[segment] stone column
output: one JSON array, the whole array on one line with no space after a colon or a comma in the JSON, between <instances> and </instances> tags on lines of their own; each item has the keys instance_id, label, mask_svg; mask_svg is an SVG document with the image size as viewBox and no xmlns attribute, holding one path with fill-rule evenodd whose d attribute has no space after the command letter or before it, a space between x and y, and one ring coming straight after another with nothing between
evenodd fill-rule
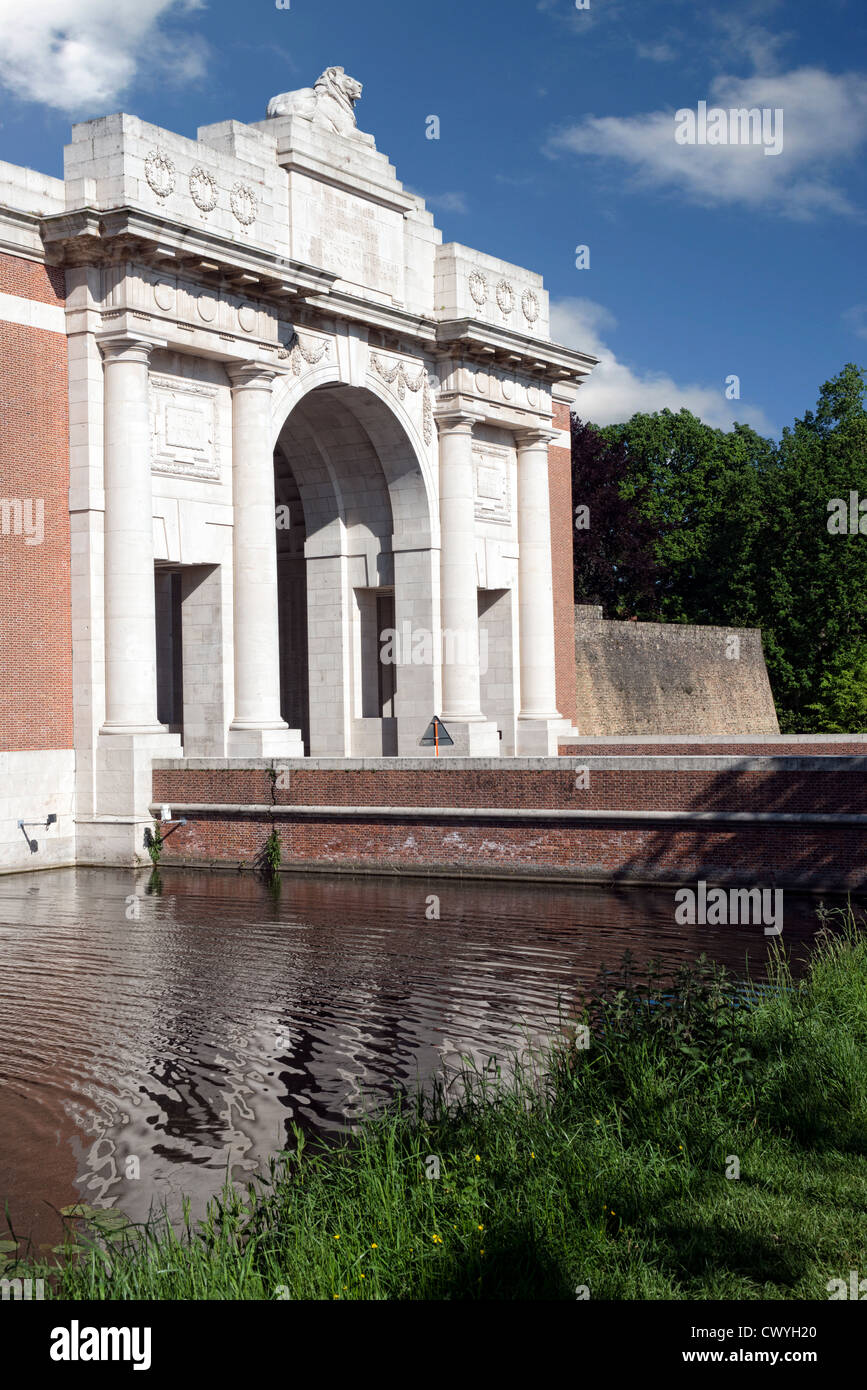
<instances>
[{"instance_id":1,"label":"stone column","mask_svg":"<svg viewBox=\"0 0 867 1390\"><path fill-rule=\"evenodd\" d=\"M156 662L156 621L149 387L149 358L157 343L133 332L121 331L98 340L104 361L104 566L105 720L100 729L94 754L94 813L79 818L79 844L82 854L96 862L136 864L147 860L143 834L151 819L152 758L181 756L181 739L157 721Z\"/></svg>"},{"instance_id":2,"label":"stone column","mask_svg":"<svg viewBox=\"0 0 867 1390\"><path fill-rule=\"evenodd\" d=\"M280 677L274 470L271 436L271 384L277 372L264 364L249 362L227 368L232 383L234 666L235 713L228 732L228 756L304 756L300 731L290 731L280 714Z\"/></svg>"},{"instance_id":3,"label":"stone column","mask_svg":"<svg viewBox=\"0 0 867 1390\"><path fill-rule=\"evenodd\" d=\"M155 593L151 477L151 453L148 379L149 359L155 343L129 335L120 335L99 342L104 359L104 478L105 500L104 545L106 718L101 731L106 734L150 734L166 732L157 720Z\"/></svg>"},{"instance_id":4,"label":"stone column","mask_svg":"<svg viewBox=\"0 0 867 1390\"><path fill-rule=\"evenodd\" d=\"M474 480L472 445L473 416L461 411L438 415L441 543L440 594L442 641L442 718L455 738L454 752L473 755L498 756L499 740L495 723L486 720L481 708L478 629L478 603L476 563Z\"/></svg>"},{"instance_id":5,"label":"stone column","mask_svg":"<svg viewBox=\"0 0 867 1390\"><path fill-rule=\"evenodd\" d=\"M548 446L552 431L539 428L516 433L518 461L517 515L518 519L519 565L520 710L518 718L519 751L556 753L556 737L552 743L547 721L563 722L556 708L556 682L550 508L548 478Z\"/></svg>"}]
</instances>

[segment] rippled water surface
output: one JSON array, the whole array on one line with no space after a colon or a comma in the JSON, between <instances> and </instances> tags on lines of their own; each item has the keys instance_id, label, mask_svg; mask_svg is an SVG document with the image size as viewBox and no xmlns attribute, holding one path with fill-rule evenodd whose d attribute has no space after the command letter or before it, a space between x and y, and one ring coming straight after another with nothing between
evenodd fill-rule
<instances>
[{"instance_id":1,"label":"rippled water surface","mask_svg":"<svg viewBox=\"0 0 867 1390\"><path fill-rule=\"evenodd\" d=\"M480 1064L545 1036L601 966L615 967L628 947L640 964L656 956L669 967L705 952L740 972L748 952L753 973L760 975L770 942L757 927L677 927L671 890L313 876L285 878L278 899L250 876L163 870L161 893L148 892L148 876L123 871L84 869L0 877L0 1204L8 1198L16 1230L40 1240L56 1238L54 1210L80 1199L143 1219L152 1205L190 1194L197 1210L228 1172L241 1181L284 1141L291 1120L321 1131L337 1131L358 1114L361 1105L473 1057ZM784 938L796 962L806 956L816 927L816 899L786 894ZM439 897L440 920L428 919L433 894Z\"/></svg>"}]
</instances>

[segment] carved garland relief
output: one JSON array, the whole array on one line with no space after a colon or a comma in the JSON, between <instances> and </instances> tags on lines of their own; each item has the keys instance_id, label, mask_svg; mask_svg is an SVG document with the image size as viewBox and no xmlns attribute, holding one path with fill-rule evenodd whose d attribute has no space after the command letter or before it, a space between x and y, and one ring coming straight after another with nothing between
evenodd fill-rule
<instances>
[{"instance_id":1,"label":"carved garland relief","mask_svg":"<svg viewBox=\"0 0 867 1390\"><path fill-rule=\"evenodd\" d=\"M422 389L423 434L426 445L430 445L433 438L433 407L431 393L426 369L423 365L414 379L409 376L402 360L391 366L375 354L371 352L371 367L387 385L397 384L397 393L399 400L404 401L407 389L415 394Z\"/></svg>"},{"instance_id":2,"label":"carved garland relief","mask_svg":"<svg viewBox=\"0 0 867 1390\"><path fill-rule=\"evenodd\" d=\"M307 346L296 332L288 345L282 346L278 351L277 355L279 359L289 359L292 370L296 377L300 377L303 369L303 364L316 365L327 355L329 348L329 342L326 338L317 342L315 347Z\"/></svg>"}]
</instances>

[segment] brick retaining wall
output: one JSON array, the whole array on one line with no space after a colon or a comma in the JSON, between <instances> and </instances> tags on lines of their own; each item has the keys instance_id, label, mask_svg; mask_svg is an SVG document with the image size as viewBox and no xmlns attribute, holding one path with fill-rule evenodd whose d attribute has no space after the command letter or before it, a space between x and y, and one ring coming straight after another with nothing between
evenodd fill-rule
<instances>
[{"instance_id":1,"label":"brick retaining wall","mask_svg":"<svg viewBox=\"0 0 867 1390\"><path fill-rule=\"evenodd\" d=\"M283 868L508 876L623 879L647 882L722 881L844 889L867 885L867 757L814 757L802 744L799 757L598 757L581 760L507 760L480 768L415 761L322 765L315 760L276 765L288 771L288 785L273 792L265 762L208 766L165 762L154 767L154 805L167 804L189 824L172 832L163 850L164 863L250 864L275 824L283 849ZM589 787L575 787L578 766L589 767ZM863 817L863 825L836 818Z\"/></svg>"}]
</instances>

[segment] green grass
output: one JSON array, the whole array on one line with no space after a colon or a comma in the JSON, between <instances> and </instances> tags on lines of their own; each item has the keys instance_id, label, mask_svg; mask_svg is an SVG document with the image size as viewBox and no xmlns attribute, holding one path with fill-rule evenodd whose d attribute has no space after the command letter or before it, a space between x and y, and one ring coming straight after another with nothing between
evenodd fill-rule
<instances>
[{"instance_id":1,"label":"green grass","mask_svg":"<svg viewBox=\"0 0 867 1390\"><path fill-rule=\"evenodd\" d=\"M442 1094L396 1102L336 1146L304 1143L274 1159L269 1174L243 1193L228 1189L212 1203L205 1222L175 1232L163 1221L140 1228L100 1230L100 1215L70 1222L70 1248L51 1265L9 1263L5 1273L50 1278L52 1296L77 1299L403 1299L575 1298L582 1285L593 1299L827 1299L827 1280L867 1270L867 942L848 911L821 939L805 979L794 982L780 954L769 989L734 984L707 963L681 973L667 993L658 979L624 977L588 993L583 1021L592 1031L584 1049L577 1028L562 1030L546 1058L507 1081L468 1071L461 1100L447 1103ZM733 1155L740 1161L740 1178L725 1177Z\"/></svg>"}]
</instances>

